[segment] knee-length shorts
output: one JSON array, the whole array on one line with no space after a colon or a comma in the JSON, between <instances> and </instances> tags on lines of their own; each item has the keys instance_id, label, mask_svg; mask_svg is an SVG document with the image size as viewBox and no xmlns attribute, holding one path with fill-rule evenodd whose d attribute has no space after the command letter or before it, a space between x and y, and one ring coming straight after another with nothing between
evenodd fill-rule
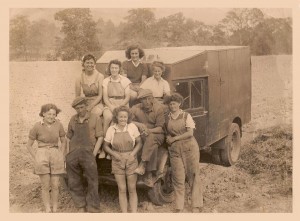
<instances>
[{"instance_id":1,"label":"knee-length shorts","mask_svg":"<svg viewBox=\"0 0 300 221\"><path fill-rule=\"evenodd\" d=\"M138 167L138 162L136 158L134 160L130 161L118 161L112 157L112 173L118 175L130 175L134 174L135 169ZM131 154L129 153L131 152L127 152L123 153L118 153L123 156Z\"/></svg>"},{"instance_id":2,"label":"knee-length shorts","mask_svg":"<svg viewBox=\"0 0 300 221\"><path fill-rule=\"evenodd\" d=\"M38 148L35 154L34 167L34 173L38 175L49 174L61 174L65 173L64 165L64 161L63 154L61 150L55 147L41 147L43 148Z\"/></svg>"}]
</instances>

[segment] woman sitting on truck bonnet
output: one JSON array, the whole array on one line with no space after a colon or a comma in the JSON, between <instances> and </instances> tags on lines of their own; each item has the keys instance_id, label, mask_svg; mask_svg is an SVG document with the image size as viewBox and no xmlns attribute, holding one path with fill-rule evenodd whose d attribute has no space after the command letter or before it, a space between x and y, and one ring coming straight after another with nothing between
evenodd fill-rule
<instances>
[{"instance_id":1,"label":"woman sitting on truck bonnet","mask_svg":"<svg viewBox=\"0 0 300 221\"><path fill-rule=\"evenodd\" d=\"M121 62L118 60L111 60L108 65L107 71L110 76L109 76L103 80L103 100L105 105L103 113L104 123L103 121L103 126L104 134L105 134L111 122L113 116L112 113L115 108L121 106L126 105L124 106L129 106L130 94L130 90L129 86L131 82L128 78L121 75L120 76L121 70Z\"/></svg>"},{"instance_id":2,"label":"woman sitting on truck bonnet","mask_svg":"<svg viewBox=\"0 0 300 221\"><path fill-rule=\"evenodd\" d=\"M183 101L183 97L177 92L166 98L166 102L169 107L170 113L166 116L165 129L167 135L166 140L169 146L168 148L172 172L172 180L175 196L175 202L176 212L182 212L184 208L185 180L187 180L191 190L192 208L194 212L199 212L203 205L203 198L199 172L199 167L200 151L196 140L193 135L193 132L195 128L195 124L190 114L180 109L180 106Z\"/></svg>"}]
</instances>

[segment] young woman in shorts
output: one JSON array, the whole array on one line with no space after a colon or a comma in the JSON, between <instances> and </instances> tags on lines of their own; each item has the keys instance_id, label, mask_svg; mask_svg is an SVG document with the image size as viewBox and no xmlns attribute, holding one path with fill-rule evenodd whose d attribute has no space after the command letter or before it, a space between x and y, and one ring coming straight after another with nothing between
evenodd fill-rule
<instances>
[{"instance_id":1,"label":"young woman in shorts","mask_svg":"<svg viewBox=\"0 0 300 221\"><path fill-rule=\"evenodd\" d=\"M108 128L106 135L104 139L104 150L112 156L112 172L114 175L118 185L119 195L119 202L122 212L125 213L127 212L127 189L129 194L129 204L132 212L137 212L137 204L138 202L136 188L137 176L134 172L138 165L137 157L136 156L142 145L139 131L135 124L131 123L132 116L130 111L127 106L121 106L114 109L113 114L113 120L114 124Z\"/></svg>"},{"instance_id":2,"label":"young woman in shorts","mask_svg":"<svg viewBox=\"0 0 300 221\"><path fill-rule=\"evenodd\" d=\"M41 107L40 115L43 119L39 122L35 123L29 134L29 138L26 146L28 150L32 157L34 164L34 168L35 174L39 175L41 181L42 191L42 197L46 212L56 212L58 206L59 184L59 180L60 174L64 174L64 154L66 142L65 136L65 132L62 124L56 118L57 114L61 111L53 104L46 104ZM34 148L33 145L34 141L37 141L37 148ZM61 143L60 147L58 143L59 139ZM50 195L50 188L51 190L51 197ZM52 199L50 204L50 197ZM52 211L51 208L51 204L52 202Z\"/></svg>"}]
</instances>

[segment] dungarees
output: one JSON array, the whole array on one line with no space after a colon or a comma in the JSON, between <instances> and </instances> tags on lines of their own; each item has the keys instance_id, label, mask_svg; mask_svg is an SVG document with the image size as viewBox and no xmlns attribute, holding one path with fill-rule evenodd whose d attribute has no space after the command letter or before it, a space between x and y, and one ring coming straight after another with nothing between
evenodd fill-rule
<instances>
[{"instance_id":1,"label":"dungarees","mask_svg":"<svg viewBox=\"0 0 300 221\"><path fill-rule=\"evenodd\" d=\"M192 207L203 207L203 201L202 188L200 180L199 171L199 164L200 154L198 145L194 137L186 139L173 142L169 148L170 161L172 170L172 181L174 188L176 209L182 210L184 207L185 181L186 178L192 193L191 200L192 198ZM172 136L172 137L183 134L187 131L185 124L186 120L186 113L184 112L179 115L177 119L173 119L169 116L166 121L167 128L168 134Z\"/></svg>"},{"instance_id":2,"label":"dungarees","mask_svg":"<svg viewBox=\"0 0 300 221\"><path fill-rule=\"evenodd\" d=\"M71 152L67 154L66 159L66 168L68 180L68 184L70 189L70 193L74 202L75 206L79 208L86 207L88 212L99 212L100 206L100 201L98 193L98 178L97 165L92 150L94 148L89 138L89 133L88 122L86 121L84 122L75 124L74 134L70 141L70 150ZM85 178L87 182L87 186L84 185L83 180Z\"/></svg>"},{"instance_id":3,"label":"dungarees","mask_svg":"<svg viewBox=\"0 0 300 221\"><path fill-rule=\"evenodd\" d=\"M121 156L125 156L130 154L134 148L134 143L127 130L123 132L119 132L115 131L114 137L112 141L112 150L118 152ZM134 170L138 167L138 162L136 158L132 161L118 161L112 157L112 172L113 174L124 175L122 174L130 175L134 174Z\"/></svg>"},{"instance_id":4,"label":"dungarees","mask_svg":"<svg viewBox=\"0 0 300 221\"><path fill-rule=\"evenodd\" d=\"M95 82L94 82L90 85L86 84L84 80L84 72L81 77L81 84L83 92L87 100L87 104L89 105L96 99L98 95L98 91L99 89L97 85L100 77L100 73L97 73L97 78L96 76ZM101 115L103 110L103 106L102 101L100 103L95 106L94 107L91 111L91 113L94 113L98 115Z\"/></svg>"},{"instance_id":5,"label":"dungarees","mask_svg":"<svg viewBox=\"0 0 300 221\"><path fill-rule=\"evenodd\" d=\"M123 101L125 98L125 91L121 84L121 82L114 82L110 80L108 83L107 90L108 98L111 103L115 106L120 106Z\"/></svg>"}]
</instances>

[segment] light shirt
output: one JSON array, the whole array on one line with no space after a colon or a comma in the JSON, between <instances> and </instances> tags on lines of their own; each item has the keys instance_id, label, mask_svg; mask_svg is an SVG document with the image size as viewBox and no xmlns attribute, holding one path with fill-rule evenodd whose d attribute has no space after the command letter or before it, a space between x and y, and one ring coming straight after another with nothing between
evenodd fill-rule
<instances>
[{"instance_id":1,"label":"light shirt","mask_svg":"<svg viewBox=\"0 0 300 221\"><path fill-rule=\"evenodd\" d=\"M187 116L185 124L186 127L189 128L195 129L195 123L193 119L190 114L186 112ZM183 113L183 110L180 109L180 111L178 115L175 115L170 112L169 115L172 119L176 120L179 116L179 115Z\"/></svg>"},{"instance_id":2,"label":"light shirt","mask_svg":"<svg viewBox=\"0 0 300 221\"><path fill-rule=\"evenodd\" d=\"M120 130L118 126L115 124L109 127L106 133L104 140L105 141L109 143L111 143L113 140L115 132L124 132L128 131L128 132L130 136L133 141L134 146L136 138L140 136L139 130L138 129L136 125L132 123L128 123L130 124L126 124L126 126L122 129L124 130Z\"/></svg>"},{"instance_id":3,"label":"light shirt","mask_svg":"<svg viewBox=\"0 0 300 221\"><path fill-rule=\"evenodd\" d=\"M162 78L159 81L154 78L154 76L151 76L144 81L140 87L141 88L146 89L150 89L152 92L154 97L162 98L164 95L170 92L170 87L168 82Z\"/></svg>"},{"instance_id":4,"label":"light shirt","mask_svg":"<svg viewBox=\"0 0 300 221\"><path fill-rule=\"evenodd\" d=\"M104 79L102 85L105 90L107 90L108 83L111 81L112 82L120 82L123 88L126 89L124 88L128 87L129 84L131 84L131 82L128 78L123 76L119 74L119 77L115 80L110 76Z\"/></svg>"}]
</instances>

